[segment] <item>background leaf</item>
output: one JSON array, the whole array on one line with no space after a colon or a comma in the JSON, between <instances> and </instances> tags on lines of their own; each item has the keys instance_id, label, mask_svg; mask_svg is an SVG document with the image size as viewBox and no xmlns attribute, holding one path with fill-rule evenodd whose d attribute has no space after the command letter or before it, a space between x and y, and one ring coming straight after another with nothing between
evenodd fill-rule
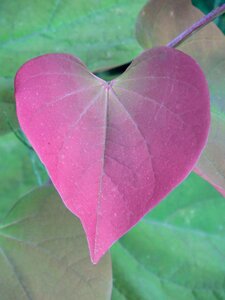
<instances>
[{"instance_id":1,"label":"background leaf","mask_svg":"<svg viewBox=\"0 0 225 300\"><path fill-rule=\"evenodd\" d=\"M13 80L0 77L0 135L12 130L13 128L17 129L19 126L16 116L15 105L14 95Z\"/></svg>"},{"instance_id":2,"label":"background leaf","mask_svg":"<svg viewBox=\"0 0 225 300\"><path fill-rule=\"evenodd\" d=\"M110 299L112 282L111 275L111 264L109 255L106 255L97 266L92 265L89 258L88 250L83 230L78 219L73 216L63 205L60 198L55 191L53 187L43 187L32 192L18 201L11 209L2 220L0 224L0 284L1 298L5 300L18 299L16 300L32 299L37 300L41 299L50 300L62 299L97 300L105 300Z\"/></svg>"},{"instance_id":3,"label":"background leaf","mask_svg":"<svg viewBox=\"0 0 225 300\"><path fill-rule=\"evenodd\" d=\"M77 56L85 62L91 70L108 67L121 64L132 59L140 50L134 36L134 27L135 19L141 7L146 1L142 0L131 2L126 0L102 1L97 0L77 1L70 0L66 1L57 0L41 1L20 0L19 2L15 0L10 1L2 0L0 6L0 24L1 28L0 39L1 44L0 49L0 55L1 75L8 76L13 76L18 68L22 64L30 58L46 53L57 52L68 52Z\"/></svg>"},{"instance_id":4,"label":"background leaf","mask_svg":"<svg viewBox=\"0 0 225 300\"><path fill-rule=\"evenodd\" d=\"M197 165L198 174L201 174L223 193L225 188L225 94L225 38L222 32L217 28L215 24L211 23L183 43L178 48L195 58L202 68L207 78L211 95L211 128L208 143ZM139 41L144 48L161 45L165 45L185 29L203 16L203 14L191 4L191 1L183 0L170 0L166 1L160 0L153 0L146 5L140 14L137 23L137 37Z\"/></svg>"},{"instance_id":5,"label":"background leaf","mask_svg":"<svg viewBox=\"0 0 225 300\"><path fill-rule=\"evenodd\" d=\"M81 58L88 66L91 70L100 69L107 69L113 66L119 65L129 61L140 52L140 48L135 38L134 29L135 19L145 0L135 1L131 2L127 0L112 0L102 1L96 0L78 1L70 0L66 1L56 0L42 0L38 1L30 0L0 0L0 79L0 111L5 110L5 103L13 100L11 93L14 84L3 81L13 79L18 68L28 60L36 56L48 53L59 52L75 54ZM8 125L0 113L0 134L9 131ZM16 115L11 113L7 115L7 119L16 127Z\"/></svg>"},{"instance_id":6,"label":"background leaf","mask_svg":"<svg viewBox=\"0 0 225 300\"><path fill-rule=\"evenodd\" d=\"M152 211L134 228L115 245L111 251L113 262L114 283L113 300L122 300L126 299L133 300L139 299L146 300L152 299L157 300L194 300L198 299L211 300L225 299L225 287L224 283L225 277L225 203L223 197L208 184L195 174L191 174L186 180Z\"/></svg>"},{"instance_id":7,"label":"background leaf","mask_svg":"<svg viewBox=\"0 0 225 300\"><path fill-rule=\"evenodd\" d=\"M45 171L42 167L34 152L30 150L12 133L0 137L0 172L1 176L0 185L0 220L3 216L17 200L21 196L28 192L33 188L47 181L47 175Z\"/></svg>"}]
</instances>

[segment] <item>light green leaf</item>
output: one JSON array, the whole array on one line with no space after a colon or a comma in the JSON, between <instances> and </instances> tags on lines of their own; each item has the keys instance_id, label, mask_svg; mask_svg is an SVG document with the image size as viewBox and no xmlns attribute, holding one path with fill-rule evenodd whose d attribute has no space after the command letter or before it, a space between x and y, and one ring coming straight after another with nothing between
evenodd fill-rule
<instances>
[{"instance_id":1,"label":"light green leaf","mask_svg":"<svg viewBox=\"0 0 225 300\"><path fill-rule=\"evenodd\" d=\"M60 198L55 191L53 187L42 187L34 191L18 201L0 223L0 283L1 299L8 300L14 299L19 300L29 299L38 300L42 299L47 300L68 300L72 299L87 300L105 300L110 299L112 282L111 273L111 265L110 258L108 254L104 257L98 265L92 265L89 256L86 239L81 225L78 219L71 214L64 206Z\"/></svg>"},{"instance_id":2,"label":"light green leaf","mask_svg":"<svg viewBox=\"0 0 225 300\"><path fill-rule=\"evenodd\" d=\"M41 168L40 164L36 159L34 154L24 145L18 139L13 133L0 137L0 204L0 220L5 213L9 210L12 205L19 197L28 192L39 184L44 183L47 179L46 172Z\"/></svg>"},{"instance_id":3,"label":"light green leaf","mask_svg":"<svg viewBox=\"0 0 225 300\"><path fill-rule=\"evenodd\" d=\"M0 134L9 130L7 120L14 126L18 125L16 119L14 102L12 98L13 85L12 80L20 66L28 60L36 56L53 52L64 52L73 54L81 58L88 66L92 71L98 69L100 70L126 63L135 57L140 51L140 47L135 38L135 20L145 0L134 1L124 0L106 0L102 1L96 0L69 0L65 1L59 0L41 0L37 1L31 0L0 0L0 79L0 100ZM10 108L10 112L6 111L5 103L9 104ZM4 110L4 119L1 115ZM9 85L9 79L12 79Z\"/></svg>"},{"instance_id":4,"label":"light green leaf","mask_svg":"<svg viewBox=\"0 0 225 300\"><path fill-rule=\"evenodd\" d=\"M135 19L145 0L134 1L122 0L112 0L102 1L96 0L78 1L70 0L66 1L58 0L39 1L23 0L1 0L0 7L0 62L1 68L0 75L5 76L14 76L19 66L27 60L38 55L51 52L67 52L75 55L81 58L88 66L92 70L97 69L106 68L124 63L132 59L140 52L140 48L136 42L134 33L135 29Z\"/></svg>"},{"instance_id":5,"label":"light green leaf","mask_svg":"<svg viewBox=\"0 0 225 300\"><path fill-rule=\"evenodd\" d=\"M225 203L223 197L206 182L196 175L192 173L189 178L185 181L175 190L158 206L151 212L143 218L141 222L117 243L111 250L113 262L115 292L113 292L113 300L127 299L132 300L140 299L145 300L153 299L158 300L212 300L225 299L225 216Z\"/></svg>"}]
</instances>

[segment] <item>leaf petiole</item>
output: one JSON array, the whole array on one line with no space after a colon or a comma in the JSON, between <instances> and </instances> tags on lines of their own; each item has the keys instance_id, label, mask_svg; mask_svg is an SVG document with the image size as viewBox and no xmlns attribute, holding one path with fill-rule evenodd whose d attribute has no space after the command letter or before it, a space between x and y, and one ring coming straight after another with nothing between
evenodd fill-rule
<instances>
[{"instance_id":1,"label":"leaf petiole","mask_svg":"<svg viewBox=\"0 0 225 300\"><path fill-rule=\"evenodd\" d=\"M216 18L225 13L225 4L224 4L219 7L215 9L208 14L203 17L195 23L190 27L188 28L178 36L167 44L168 47L174 48L178 46L195 33L204 27L211 22Z\"/></svg>"}]
</instances>

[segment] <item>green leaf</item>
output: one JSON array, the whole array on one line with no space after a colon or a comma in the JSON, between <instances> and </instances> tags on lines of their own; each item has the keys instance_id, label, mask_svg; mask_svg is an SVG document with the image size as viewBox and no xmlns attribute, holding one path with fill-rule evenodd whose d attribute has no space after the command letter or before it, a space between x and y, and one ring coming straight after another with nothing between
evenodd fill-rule
<instances>
[{"instance_id":1,"label":"green leaf","mask_svg":"<svg viewBox=\"0 0 225 300\"><path fill-rule=\"evenodd\" d=\"M134 1L124 0L109 0L105 1L91 0L70 0L66 1L56 0L42 0L38 1L24 0L0 0L0 79L0 100L0 134L9 131L8 120L13 126L18 126L13 98L12 99L13 83L3 78L13 79L19 67L28 60L36 56L53 52L63 52L74 54L82 59L92 71L96 69L107 69L111 67L123 64L131 60L140 52L140 48L135 38L134 29L135 19L145 0ZM10 107L10 114L6 110L5 103L9 103ZM4 117L1 115L4 110Z\"/></svg>"},{"instance_id":2,"label":"green leaf","mask_svg":"<svg viewBox=\"0 0 225 300\"><path fill-rule=\"evenodd\" d=\"M39 184L44 183L47 179L46 172L41 168L40 164L37 160L35 154L22 144L15 135L12 133L0 137L0 180L0 220L5 213L6 213L19 197L28 192Z\"/></svg>"},{"instance_id":3,"label":"green leaf","mask_svg":"<svg viewBox=\"0 0 225 300\"><path fill-rule=\"evenodd\" d=\"M218 4L217 5L217 6L219 5L218 0L192 0L192 4L198 8L206 14L210 12L212 9L213 11L214 5Z\"/></svg>"},{"instance_id":4,"label":"green leaf","mask_svg":"<svg viewBox=\"0 0 225 300\"><path fill-rule=\"evenodd\" d=\"M6 133L10 131L14 128L18 128L19 127L16 115L16 111L14 98L13 81L12 79L6 79L0 76L0 135Z\"/></svg>"},{"instance_id":5,"label":"green leaf","mask_svg":"<svg viewBox=\"0 0 225 300\"><path fill-rule=\"evenodd\" d=\"M212 300L225 299L225 287L224 283L225 275L225 203L223 197L206 182L196 175L192 174L158 206L154 210L144 217L140 223L134 228L113 247L111 252L113 261L114 283L113 300L127 299L132 300L140 299L145 300L153 299L158 300Z\"/></svg>"},{"instance_id":6,"label":"green leaf","mask_svg":"<svg viewBox=\"0 0 225 300\"><path fill-rule=\"evenodd\" d=\"M88 253L87 244L83 230L79 220L72 215L64 206L60 198L55 191L53 187L43 187L34 191L18 201L4 218L0 224L0 283L1 299L8 300L15 299L19 300L30 299L63 300L61 299L97 300L105 300L110 299L112 280L110 256L106 255L98 265L92 265Z\"/></svg>"},{"instance_id":7,"label":"green leaf","mask_svg":"<svg viewBox=\"0 0 225 300\"><path fill-rule=\"evenodd\" d=\"M88 66L92 70L96 69L107 68L124 63L134 58L141 51L135 39L134 32L135 19L145 0L134 1L122 0L116 0L100 1L96 0L78 1L70 0L66 1L56 0L43 1L15 0L10 1L6 0L1 0L0 7L0 62L1 68L0 75L5 76L14 76L19 66L29 59L35 56L51 52L67 52L75 55L81 58Z\"/></svg>"}]
</instances>

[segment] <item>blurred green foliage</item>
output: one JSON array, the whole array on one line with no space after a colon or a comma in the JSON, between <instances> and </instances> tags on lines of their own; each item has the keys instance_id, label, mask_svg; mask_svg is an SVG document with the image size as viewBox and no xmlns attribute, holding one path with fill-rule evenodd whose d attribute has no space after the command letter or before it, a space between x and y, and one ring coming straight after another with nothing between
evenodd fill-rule
<instances>
[{"instance_id":1,"label":"blurred green foliage","mask_svg":"<svg viewBox=\"0 0 225 300\"><path fill-rule=\"evenodd\" d=\"M113 300L124 300L149 299L160 300L225 299L225 290L224 281L225 271L224 267L225 249L225 206L224 199L207 183L195 175L191 175L188 179L136 227L115 245L112 251L115 282L115 289L113 295ZM12 78L17 68L12 63L8 74L9 66L2 68L6 58L16 62L18 54L20 59L18 66L25 59L49 50L53 51L58 42L57 49L75 53L75 47L82 58L86 58L92 69L103 67L109 69L114 66L126 63L139 52L140 48L134 39L135 18L145 1L137 1L132 7L132 18L129 17L131 1L117 1L116 10L118 14L115 27L110 25L112 14L105 8L100 12L96 9L98 0L88 14L88 18L79 18L76 27L71 27L71 32L79 33L80 29L84 28L87 40L91 38L92 42L85 43L84 37L73 42L66 40L65 31L58 41L53 29L52 36L40 35L37 45L35 36L24 46L23 38L19 40L19 44L13 45L10 34L13 28L4 29L4 39L9 41L10 52L0 45L0 50L4 54L0 60L1 68L6 70L0 82L0 101L9 108L10 114L15 115L14 100L12 94L13 85ZM19 197L27 193L32 189L47 181L47 174L34 152L21 142L15 134L13 132L0 137L0 220L7 213ZM224 2L224 0L193 0L193 4L206 13ZM12 0L7 8L12 9L14 3L16 8L9 14L12 21L12 26L17 26L20 34L20 24L13 21L18 18L17 13L23 2ZM28 29L33 26L32 13L37 16L38 12L35 7L31 8L33 1L27 1L28 11L22 18L29 18ZM110 72L100 74L109 80L124 71L126 65ZM225 34L225 15L215 21L220 28ZM84 1L73 1L75 7L69 11L70 17L76 14L76 5ZM10 1L0 0L0 11L5 14L5 5ZM49 47L45 49L45 43L42 44L42 48L38 50L40 39L47 39ZM19 135L15 118L10 116L11 125ZM112 35L104 42L107 31ZM59 13L54 22L61 22ZM123 32L125 26L126 40L123 40ZM0 113L0 122L3 117L3 108ZM62 16L66 20L66 10ZM45 16L39 16L42 22ZM116 27L118 32L112 32ZM100 38L104 45L100 45Z\"/></svg>"},{"instance_id":2,"label":"blurred green foliage","mask_svg":"<svg viewBox=\"0 0 225 300\"><path fill-rule=\"evenodd\" d=\"M224 284L225 272L225 199L210 185L195 174L191 174L186 180L152 211L148 214L132 229L114 245L111 251L113 263L114 283L113 300L134 300L138 299L145 300L212 300L225 299L225 288Z\"/></svg>"}]
</instances>

